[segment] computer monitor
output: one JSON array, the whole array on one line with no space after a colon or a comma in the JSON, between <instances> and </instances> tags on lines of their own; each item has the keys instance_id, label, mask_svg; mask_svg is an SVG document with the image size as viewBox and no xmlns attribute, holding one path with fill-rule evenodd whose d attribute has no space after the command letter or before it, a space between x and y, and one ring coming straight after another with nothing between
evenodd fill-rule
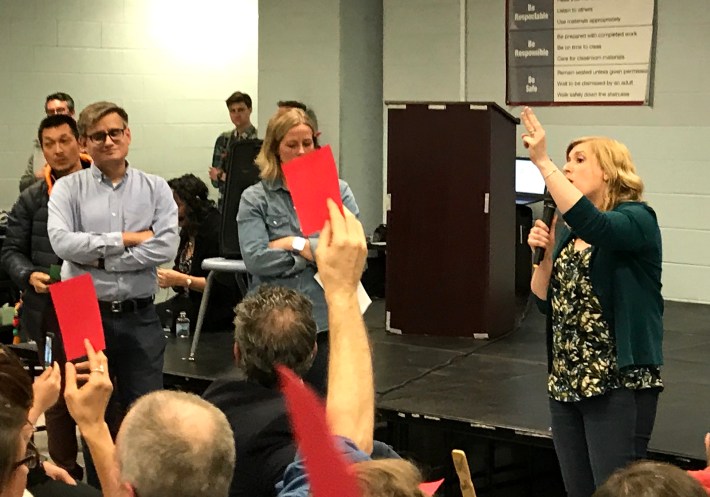
<instances>
[{"instance_id":1,"label":"computer monitor","mask_svg":"<svg viewBox=\"0 0 710 497\"><path fill-rule=\"evenodd\" d=\"M516 196L531 199L542 199L545 191L545 182L538 169L529 158L518 157L516 160L516 165L515 184Z\"/></svg>"}]
</instances>

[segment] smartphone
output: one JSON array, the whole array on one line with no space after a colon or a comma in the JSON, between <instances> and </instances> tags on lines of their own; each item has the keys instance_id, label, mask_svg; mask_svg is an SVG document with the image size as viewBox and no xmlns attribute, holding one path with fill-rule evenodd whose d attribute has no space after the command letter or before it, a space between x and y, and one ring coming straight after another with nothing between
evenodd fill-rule
<instances>
[{"instance_id":1,"label":"smartphone","mask_svg":"<svg viewBox=\"0 0 710 497\"><path fill-rule=\"evenodd\" d=\"M53 344L54 334L50 332L46 334L44 353L44 364L45 368L51 366L53 363Z\"/></svg>"},{"instance_id":2,"label":"smartphone","mask_svg":"<svg viewBox=\"0 0 710 497\"><path fill-rule=\"evenodd\" d=\"M51 283L53 283L61 281L61 267L60 265L52 264L49 268L49 274L51 281Z\"/></svg>"}]
</instances>

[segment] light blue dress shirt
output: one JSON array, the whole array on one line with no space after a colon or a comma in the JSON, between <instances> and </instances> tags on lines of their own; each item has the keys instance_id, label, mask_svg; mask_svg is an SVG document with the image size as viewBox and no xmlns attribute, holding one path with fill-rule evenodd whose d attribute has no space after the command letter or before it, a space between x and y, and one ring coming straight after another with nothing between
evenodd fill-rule
<instances>
[{"instance_id":1,"label":"light blue dress shirt","mask_svg":"<svg viewBox=\"0 0 710 497\"><path fill-rule=\"evenodd\" d=\"M128 167L123 178L114 185L93 163L91 167L59 179L53 187L48 207L48 234L55 253L64 260L61 272L63 280L86 273L91 273L99 301L119 301L153 296L157 287L156 266L175 260L179 241L177 207L167 182L162 178ZM155 236L136 246L123 247L122 232L138 232L151 229ZM105 270L94 267L100 257L105 260Z\"/></svg>"}]
</instances>

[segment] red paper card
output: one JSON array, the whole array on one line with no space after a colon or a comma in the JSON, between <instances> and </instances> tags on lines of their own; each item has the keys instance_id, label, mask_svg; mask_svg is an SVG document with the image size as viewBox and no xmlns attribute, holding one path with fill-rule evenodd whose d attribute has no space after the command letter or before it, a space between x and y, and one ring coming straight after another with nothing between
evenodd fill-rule
<instances>
[{"instance_id":1,"label":"red paper card","mask_svg":"<svg viewBox=\"0 0 710 497\"><path fill-rule=\"evenodd\" d=\"M354 476L347 469L348 464L336 446L335 441L327 425L324 406L314 393L288 368L279 365L277 369L280 377L281 389L285 396L287 407L300 453L304 458L304 462L311 488L311 496L316 497L360 497L360 491Z\"/></svg>"},{"instance_id":2,"label":"red paper card","mask_svg":"<svg viewBox=\"0 0 710 497\"><path fill-rule=\"evenodd\" d=\"M324 147L283 164L282 168L288 188L291 194L296 212L304 235L308 236L321 230L325 222L329 217L326 200L330 198L336 203L342 212L342 202L336 165L330 146Z\"/></svg>"},{"instance_id":3,"label":"red paper card","mask_svg":"<svg viewBox=\"0 0 710 497\"><path fill-rule=\"evenodd\" d=\"M70 361L86 355L84 340L88 338L93 348L97 351L106 349L105 341L98 301L90 274L85 274L60 282L50 285L49 289L58 319L67 360Z\"/></svg>"},{"instance_id":4,"label":"red paper card","mask_svg":"<svg viewBox=\"0 0 710 497\"><path fill-rule=\"evenodd\" d=\"M424 482L419 485L419 489L426 495L433 496L439 488L444 481L444 478L439 480L430 482Z\"/></svg>"}]
</instances>

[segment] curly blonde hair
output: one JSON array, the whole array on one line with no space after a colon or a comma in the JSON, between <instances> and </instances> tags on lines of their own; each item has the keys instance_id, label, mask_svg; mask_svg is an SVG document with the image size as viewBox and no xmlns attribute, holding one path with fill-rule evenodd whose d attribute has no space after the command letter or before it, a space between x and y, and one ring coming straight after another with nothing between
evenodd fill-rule
<instances>
[{"instance_id":1,"label":"curly blonde hair","mask_svg":"<svg viewBox=\"0 0 710 497\"><path fill-rule=\"evenodd\" d=\"M569 155L573 148L582 143L588 143L602 170L608 178L607 183L607 192L600 209L604 211L612 210L621 203L628 201L643 201L642 195L644 188L644 184L637 172L628 148L622 143L610 138L594 136L590 137L581 137L574 140L567 146L566 157L569 161Z\"/></svg>"},{"instance_id":2,"label":"curly blonde hair","mask_svg":"<svg viewBox=\"0 0 710 497\"><path fill-rule=\"evenodd\" d=\"M263 143L255 162L260 171L260 177L265 180L272 181L279 179L283 179L283 174L281 168L281 161L278 154L279 147L281 142L290 129L300 124L305 124L309 126L313 132L313 137L314 147L318 148L317 138L315 134L316 125L303 109L293 108L285 112L275 114L269 121Z\"/></svg>"},{"instance_id":3,"label":"curly blonde hair","mask_svg":"<svg viewBox=\"0 0 710 497\"><path fill-rule=\"evenodd\" d=\"M376 460L364 461L353 464L352 469L363 497L427 497L419 488L419 484L423 481L421 473L417 467L407 460L399 459L380 459Z\"/></svg>"}]
</instances>

